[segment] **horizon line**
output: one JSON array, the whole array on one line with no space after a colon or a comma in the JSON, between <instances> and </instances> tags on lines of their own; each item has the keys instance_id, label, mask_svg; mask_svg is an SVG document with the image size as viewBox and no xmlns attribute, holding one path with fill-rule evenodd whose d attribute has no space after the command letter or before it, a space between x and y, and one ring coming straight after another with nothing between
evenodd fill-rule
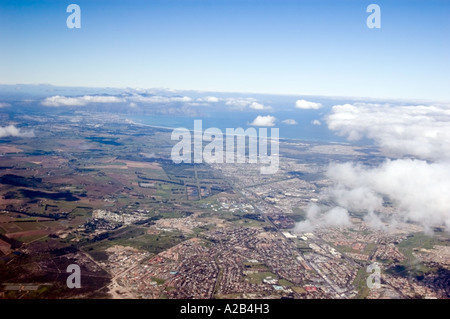
<instances>
[{"instance_id":1,"label":"horizon line","mask_svg":"<svg viewBox=\"0 0 450 319\"><path fill-rule=\"evenodd\" d=\"M126 86L128 87L120 86L97 86L75 85L60 85L48 83L0 83L0 86L45 86L69 88L107 89L125 90L152 90L171 91L175 93L178 91L193 92L200 94L204 93L237 94L260 95L274 96L299 97L315 97L335 99L369 100L370 101L379 101L416 102L414 103L425 102L450 103L450 97L446 99L432 98L394 97L378 97L362 96L340 95L308 94L310 93L277 93L238 91L225 91L215 90L193 89L178 89L166 87L136 87Z\"/></svg>"}]
</instances>

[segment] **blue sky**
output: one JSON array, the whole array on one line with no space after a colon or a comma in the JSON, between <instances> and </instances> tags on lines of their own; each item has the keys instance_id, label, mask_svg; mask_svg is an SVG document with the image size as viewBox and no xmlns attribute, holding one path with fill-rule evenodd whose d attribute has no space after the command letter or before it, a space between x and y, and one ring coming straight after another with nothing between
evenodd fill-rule
<instances>
[{"instance_id":1,"label":"blue sky","mask_svg":"<svg viewBox=\"0 0 450 319\"><path fill-rule=\"evenodd\" d=\"M379 98L390 98L450 100L450 1L362 1L356 0L340 1L237 0L87 1L18 1L0 0L0 84L31 83L47 83L57 85L105 87L161 87L213 91L340 96L363 96ZM381 29L369 29L366 25L366 6L376 2L381 8ZM81 29L67 29L66 6L76 2L81 8Z\"/></svg>"}]
</instances>

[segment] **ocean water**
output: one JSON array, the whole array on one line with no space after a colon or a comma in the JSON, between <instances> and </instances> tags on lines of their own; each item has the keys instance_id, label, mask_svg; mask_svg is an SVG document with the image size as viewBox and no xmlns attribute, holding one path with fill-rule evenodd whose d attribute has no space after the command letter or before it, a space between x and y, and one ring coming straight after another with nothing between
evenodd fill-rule
<instances>
[{"instance_id":1,"label":"ocean water","mask_svg":"<svg viewBox=\"0 0 450 319\"><path fill-rule=\"evenodd\" d=\"M331 142L335 142L342 143L347 141L344 138L337 136L327 128L326 122L321 118L317 112L303 112L299 115L298 112L279 112L272 114L249 112L212 112L204 116L200 117L170 116L166 115L128 115L127 118L137 123L170 128L175 128L182 127L190 130L194 130L194 120L202 120L202 130L214 127L220 129L224 134L227 128L242 128L255 127L250 125L257 115L271 115L276 117L275 128L279 128L279 134L280 138L308 141ZM286 119L293 119L299 124L293 125L288 125L281 122ZM312 125L313 120L319 120L322 125ZM270 129L268 133L270 136Z\"/></svg>"}]
</instances>

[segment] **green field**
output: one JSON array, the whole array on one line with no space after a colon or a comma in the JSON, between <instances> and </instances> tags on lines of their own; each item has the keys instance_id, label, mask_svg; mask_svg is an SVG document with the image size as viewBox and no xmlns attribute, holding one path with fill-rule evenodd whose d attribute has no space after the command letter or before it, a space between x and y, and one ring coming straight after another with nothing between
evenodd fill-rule
<instances>
[{"instance_id":1,"label":"green field","mask_svg":"<svg viewBox=\"0 0 450 319\"><path fill-rule=\"evenodd\" d=\"M434 245L448 245L449 243L446 239L442 239L439 235L429 236L423 233L414 233L405 240L398 244L399 250L405 255L406 259L401 263L387 270L390 274L405 276L410 276L419 277L424 275L422 274L432 271L431 269L421 262L416 259L413 254L413 251L417 249L432 249Z\"/></svg>"},{"instance_id":2,"label":"green field","mask_svg":"<svg viewBox=\"0 0 450 319\"><path fill-rule=\"evenodd\" d=\"M92 207L88 207L78 206L71 211L71 216L77 216L88 217L86 218L91 217L92 213Z\"/></svg>"},{"instance_id":3,"label":"green field","mask_svg":"<svg viewBox=\"0 0 450 319\"><path fill-rule=\"evenodd\" d=\"M356 297L358 299L365 299L368 295L370 290L367 285L367 279L370 274L368 273L367 272L365 267L361 267L358 271L356 276L353 282L354 287L355 286L358 293Z\"/></svg>"},{"instance_id":4,"label":"green field","mask_svg":"<svg viewBox=\"0 0 450 319\"><path fill-rule=\"evenodd\" d=\"M294 285L293 283L289 281L284 279L280 279L278 283L279 285L288 287L292 287Z\"/></svg>"},{"instance_id":5,"label":"green field","mask_svg":"<svg viewBox=\"0 0 450 319\"><path fill-rule=\"evenodd\" d=\"M154 277L150 278L158 284L156 285L161 285L165 283L165 280L163 279L158 278Z\"/></svg>"},{"instance_id":6,"label":"green field","mask_svg":"<svg viewBox=\"0 0 450 319\"><path fill-rule=\"evenodd\" d=\"M89 242L83 245L83 250L89 253L94 258L101 260L106 260L106 254L104 250L110 247L116 245L128 246L147 251L156 254L173 246L181 242L186 239L181 233L176 231L170 232L165 232L155 235L147 234L145 228L133 226L127 226L111 233L107 238L93 243Z\"/></svg>"},{"instance_id":7,"label":"green field","mask_svg":"<svg viewBox=\"0 0 450 319\"><path fill-rule=\"evenodd\" d=\"M46 239L47 237L47 235L43 235L42 234L38 235L34 235L30 236L18 237L17 240L18 240L25 243L29 243L33 241L38 240L38 239L42 241Z\"/></svg>"},{"instance_id":8,"label":"green field","mask_svg":"<svg viewBox=\"0 0 450 319\"><path fill-rule=\"evenodd\" d=\"M34 221L35 222L16 222L15 225L16 225L22 229L22 231L38 230L43 229L47 229L47 228L43 223Z\"/></svg>"},{"instance_id":9,"label":"green field","mask_svg":"<svg viewBox=\"0 0 450 319\"><path fill-rule=\"evenodd\" d=\"M265 278L266 279L268 277L273 277L270 279L278 279L278 276L275 274L271 272L259 272L252 274L248 275L250 282L254 284L261 284Z\"/></svg>"}]
</instances>

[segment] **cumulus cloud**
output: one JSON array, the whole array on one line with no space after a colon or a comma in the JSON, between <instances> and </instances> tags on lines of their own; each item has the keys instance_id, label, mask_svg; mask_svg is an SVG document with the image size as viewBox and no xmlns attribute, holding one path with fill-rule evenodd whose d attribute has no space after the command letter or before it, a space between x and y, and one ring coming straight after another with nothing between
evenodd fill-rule
<instances>
[{"instance_id":1,"label":"cumulus cloud","mask_svg":"<svg viewBox=\"0 0 450 319\"><path fill-rule=\"evenodd\" d=\"M390 229L400 222L414 222L429 230L436 226L443 226L450 231L450 199L448 195L450 188L450 107L443 105L417 105L419 106L359 103L355 104L335 105L326 119L328 128L352 141L364 138L372 139L382 150L398 154L398 159L386 159L382 164L375 166L365 166L359 163L330 164L326 176L334 181L334 185L324 190L321 194L325 200L349 211L363 213L367 224L376 229ZM315 223L314 213L302 226ZM405 160L404 156L412 157Z\"/></svg>"},{"instance_id":2,"label":"cumulus cloud","mask_svg":"<svg viewBox=\"0 0 450 319\"><path fill-rule=\"evenodd\" d=\"M287 120L283 120L282 123L289 125L296 125L298 124L296 120L292 119L285 119Z\"/></svg>"},{"instance_id":3,"label":"cumulus cloud","mask_svg":"<svg viewBox=\"0 0 450 319\"><path fill-rule=\"evenodd\" d=\"M311 122L313 125L320 126L321 124L322 123L318 120L314 120Z\"/></svg>"},{"instance_id":4,"label":"cumulus cloud","mask_svg":"<svg viewBox=\"0 0 450 319\"><path fill-rule=\"evenodd\" d=\"M56 96L48 97L40 103L44 106L54 107L67 106L84 106L90 103L113 103L124 102L125 99L114 96L88 96L88 95L80 97L70 97L60 96Z\"/></svg>"},{"instance_id":5,"label":"cumulus cloud","mask_svg":"<svg viewBox=\"0 0 450 319\"><path fill-rule=\"evenodd\" d=\"M363 167L362 165L350 163L329 165L327 176L338 184L329 190L332 197L337 204L350 210L367 212L372 221L375 217L374 212L382 209L384 198L388 198L396 209L395 218L405 221L417 222L428 228L437 225L444 225L450 231L450 197L448 193L450 189L450 167L448 163L429 163L425 161L416 159L401 159L397 160L388 160L379 166L371 168Z\"/></svg>"},{"instance_id":6,"label":"cumulus cloud","mask_svg":"<svg viewBox=\"0 0 450 319\"><path fill-rule=\"evenodd\" d=\"M276 119L275 117L270 115L264 116L258 115L253 121L253 122L248 125L255 126L274 126L275 124Z\"/></svg>"},{"instance_id":7,"label":"cumulus cloud","mask_svg":"<svg viewBox=\"0 0 450 319\"><path fill-rule=\"evenodd\" d=\"M33 130L23 130L13 125L8 125L10 126L0 127L0 138L3 137L13 136L14 137L34 137L35 135Z\"/></svg>"},{"instance_id":8,"label":"cumulus cloud","mask_svg":"<svg viewBox=\"0 0 450 319\"><path fill-rule=\"evenodd\" d=\"M0 102L0 108L9 107L11 106L11 104L3 102Z\"/></svg>"},{"instance_id":9,"label":"cumulus cloud","mask_svg":"<svg viewBox=\"0 0 450 319\"><path fill-rule=\"evenodd\" d=\"M321 108L323 104L319 103L313 102L302 99L298 99L300 100L297 100L295 106L299 109L312 109L316 110Z\"/></svg>"},{"instance_id":10,"label":"cumulus cloud","mask_svg":"<svg viewBox=\"0 0 450 319\"><path fill-rule=\"evenodd\" d=\"M192 98L185 96L181 97L171 97L168 99L172 102L188 102L192 101Z\"/></svg>"},{"instance_id":11,"label":"cumulus cloud","mask_svg":"<svg viewBox=\"0 0 450 319\"><path fill-rule=\"evenodd\" d=\"M207 97L198 98L197 101L199 102L203 102L214 103L219 102L219 98L212 96L205 96Z\"/></svg>"},{"instance_id":12,"label":"cumulus cloud","mask_svg":"<svg viewBox=\"0 0 450 319\"><path fill-rule=\"evenodd\" d=\"M336 227L343 227L350 226L351 224L349 215L347 209L340 207L335 207L325 213L323 217L323 220L326 225Z\"/></svg>"},{"instance_id":13,"label":"cumulus cloud","mask_svg":"<svg viewBox=\"0 0 450 319\"><path fill-rule=\"evenodd\" d=\"M156 95L152 96L151 96L134 95L127 98L127 99L131 101L136 102L147 104L166 104L176 102L180 102L185 103L192 102L192 98L191 98L187 96L177 96L173 97L161 96Z\"/></svg>"},{"instance_id":14,"label":"cumulus cloud","mask_svg":"<svg viewBox=\"0 0 450 319\"><path fill-rule=\"evenodd\" d=\"M188 103L193 101L193 99L187 96L166 96L154 95L150 96L137 94L129 95L125 94L121 96L104 95L100 96L92 96L88 95L77 97L56 96L48 97L40 103L44 106L54 107L67 106L85 106L91 103L129 103L130 106L137 106L137 104L158 104L181 103ZM214 100L213 97L208 97L210 102Z\"/></svg>"},{"instance_id":15,"label":"cumulus cloud","mask_svg":"<svg viewBox=\"0 0 450 319\"><path fill-rule=\"evenodd\" d=\"M87 102L86 101L81 99L82 98L75 98L60 96L51 96L53 97L48 97L43 101L41 103L42 105L47 106L55 107L64 106L83 106L87 104Z\"/></svg>"},{"instance_id":16,"label":"cumulus cloud","mask_svg":"<svg viewBox=\"0 0 450 319\"><path fill-rule=\"evenodd\" d=\"M254 102L249 105L249 106L251 109L260 110L264 110L271 109L271 107L270 106L266 106L262 104L257 102Z\"/></svg>"},{"instance_id":17,"label":"cumulus cloud","mask_svg":"<svg viewBox=\"0 0 450 319\"><path fill-rule=\"evenodd\" d=\"M165 104L184 104L188 106L207 106L212 103L216 103L224 101L226 105L242 110L248 108L256 110L270 110L272 107L259 102L255 99L250 97L244 98L226 98L222 99L214 96L207 96L195 98L192 98L188 96L167 96L155 94L155 95L148 93L148 90L142 90L134 89L120 95L99 95L71 96L63 96L57 95L48 97L41 101L41 105L50 107L79 106L85 106L91 103L122 103L129 106L134 107L142 105ZM0 108L9 105L6 103L0 103Z\"/></svg>"},{"instance_id":18,"label":"cumulus cloud","mask_svg":"<svg viewBox=\"0 0 450 319\"><path fill-rule=\"evenodd\" d=\"M355 141L365 137L372 139L382 148L401 155L412 155L422 159L437 160L444 158L450 159L450 108L446 106L394 106L386 104L360 104L335 105L326 119L329 129L335 131L338 135L347 137L351 141Z\"/></svg>"},{"instance_id":19,"label":"cumulus cloud","mask_svg":"<svg viewBox=\"0 0 450 319\"><path fill-rule=\"evenodd\" d=\"M388 228L383 222L379 216L374 212L369 212L364 218L364 220L368 226L372 228L372 229L385 231L389 229L390 228L395 229L396 221L395 219L391 219L390 224L390 226L394 226Z\"/></svg>"},{"instance_id":20,"label":"cumulus cloud","mask_svg":"<svg viewBox=\"0 0 450 319\"><path fill-rule=\"evenodd\" d=\"M417 222L427 228L438 225L443 225L450 230L450 198L448 194L450 187L450 107L443 105L421 105L415 106L405 105L395 106L387 104L372 104L361 103L355 104L335 105L326 119L329 129L334 131L352 141L367 138L371 139L384 150L403 156L413 156L415 159L404 159L388 160L379 166L370 168L351 163L331 165L327 175L336 182L336 186L329 191L337 204L351 209L368 212L366 219L373 225L380 224L380 220L374 212L382 210L383 200L388 197L395 209L395 218Z\"/></svg>"},{"instance_id":21,"label":"cumulus cloud","mask_svg":"<svg viewBox=\"0 0 450 319\"><path fill-rule=\"evenodd\" d=\"M273 108L271 106L267 106L257 101L256 99L248 97L249 98L227 98L225 104L231 106L236 107L239 109L244 109L248 107L251 109L258 110L268 110Z\"/></svg>"},{"instance_id":22,"label":"cumulus cloud","mask_svg":"<svg viewBox=\"0 0 450 319\"><path fill-rule=\"evenodd\" d=\"M227 105L240 107L244 107L248 106L254 102L256 102L256 99L252 98L227 98L225 104Z\"/></svg>"},{"instance_id":23,"label":"cumulus cloud","mask_svg":"<svg viewBox=\"0 0 450 319\"><path fill-rule=\"evenodd\" d=\"M190 102L188 103L187 104L187 105L192 106L200 106L202 107L209 106L209 104L205 102Z\"/></svg>"},{"instance_id":24,"label":"cumulus cloud","mask_svg":"<svg viewBox=\"0 0 450 319\"><path fill-rule=\"evenodd\" d=\"M329 209L329 207L321 206L315 204L311 204L307 209L306 214L307 219L303 221L296 224L294 231L299 232L309 232L315 229L323 227L346 227L351 225L350 218L347 209L340 207L336 207Z\"/></svg>"}]
</instances>

